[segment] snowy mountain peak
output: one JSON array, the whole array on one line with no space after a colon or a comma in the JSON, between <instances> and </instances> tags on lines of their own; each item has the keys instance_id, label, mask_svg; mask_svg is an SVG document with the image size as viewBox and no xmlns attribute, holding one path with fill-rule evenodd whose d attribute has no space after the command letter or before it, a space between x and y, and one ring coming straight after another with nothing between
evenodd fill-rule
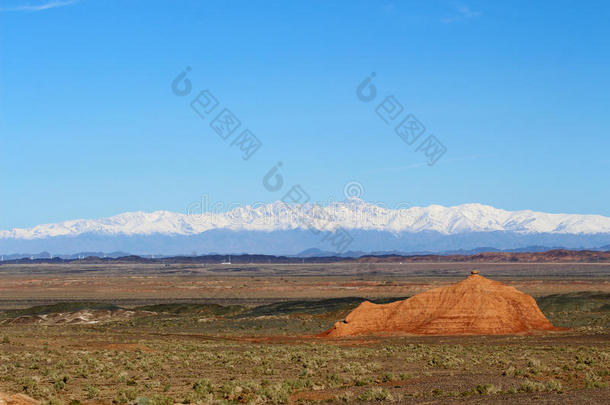
<instances>
[{"instance_id":1,"label":"snowy mountain peak","mask_svg":"<svg viewBox=\"0 0 610 405\"><path fill-rule=\"evenodd\" d=\"M525 210L512 212L476 203L472 203L449 207L434 204L427 207L391 208L369 203L353 196L344 202L336 202L326 206L311 204L289 206L281 202L239 207L226 212L198 212L195 208L184 214L167 211L141 212L128 212L105 218L94 220L79 219L52 224L39 225L32 228L0 231L0 239L40 239L62 236L75 236L88 233L104 235L194 235L217 229L252 231L270 231L314 228L318 230L333 230L338 228L390 232L394 233L432 231L447 235L474 232L506 231L525 234L544 233L569 234L610 234L610 218L597 215L553 214Z\"/></svg>"}]
</instances>

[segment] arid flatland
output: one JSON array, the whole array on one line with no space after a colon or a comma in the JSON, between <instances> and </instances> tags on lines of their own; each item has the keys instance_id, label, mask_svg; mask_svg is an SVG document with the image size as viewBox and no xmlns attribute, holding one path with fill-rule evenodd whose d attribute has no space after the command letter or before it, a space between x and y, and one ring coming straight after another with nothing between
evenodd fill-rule
<instances>
[{"instance_id":1,"label":"arid flatland","mask_svg":"<svg viewBox=\"0 0 610 405\"><path fill-rule=\"evenodd\" d=\"M102 265L73 262L68 264L0 265L0 392L21 393L53 403L175 403L302 403L315 402L354 403L382 402L411 403L604 403L610 394L610 265L601 263L372 263L209 265L174 263L168 266L141 264ZM314 336L342 319L365 298L380 303L405 298L434 287L447 285L465 278L473 269L534 296L542 311L554 325L571 329L567 331L515 336L408 336L323 339Z\"/></svg>"}]
</instances>

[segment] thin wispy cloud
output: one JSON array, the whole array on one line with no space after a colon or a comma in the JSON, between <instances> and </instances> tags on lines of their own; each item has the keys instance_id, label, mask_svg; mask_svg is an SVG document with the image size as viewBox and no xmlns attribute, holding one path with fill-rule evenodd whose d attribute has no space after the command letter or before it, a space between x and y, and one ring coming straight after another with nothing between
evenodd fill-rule
<instances>
[{"instance_id":1,"label":"thin wispy cloud","mask_svg":"<svg viewBox=\"0 0 610 405\"><path fill-rule=\"evenodd\" d=\"M373 169L368 171L369 173L386 172L402 172L409 169L413 169L423 167L429 167L428 162L424 161L403 166L393 167L385 167ZM457 156L453 158L444 159L442 163L449 163L468 160L477 160L483 158L493 157L493 155L485 155L477 154L475 155L469 155Z\"/></svg>"},{"instance_id":2,"label":"thin wispy cloud","mask_svg":"<svg viewBox=\"0 0 610 405\"><path fill-rule=\"evenodd\" d=\"M76 3L81 0L59 0L57 1L49 1L36 4L31 4L31 3L13 6L14 7L8 7L0 8L0 12L17 11L28 11L33 12L46 10L54 8L62 7L71 5Z\"/></svg>"},{"instance_id":3,"label":"thin wispy cloud","mask_svg":"<svg viewBox=\"0 0 610 405\"><path fill-rule=\"evenodd\" d=\"M454 15L441 19L441 22L448 24L450 23L467 20L475 18L483 14L479 11L475 11L464 5L459 5L455 7Z\"/></svg>"}]
</instances>

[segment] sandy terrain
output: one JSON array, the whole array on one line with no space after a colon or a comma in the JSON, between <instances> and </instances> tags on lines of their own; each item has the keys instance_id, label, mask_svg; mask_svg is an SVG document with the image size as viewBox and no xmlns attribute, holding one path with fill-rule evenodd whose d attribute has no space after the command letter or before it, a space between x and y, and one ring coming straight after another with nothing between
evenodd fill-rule
<instances>
[{"instance_id":1,"label":"sandy terrain","mask_svg":"<svg viewBox=\"0 0 610 405\"><path fill-rule=\"evenodd\" d=\"M237 266L173 264L168 268L143 264L103 266L72 263L65 265L0 265L0 392L25 395L54 403L135 403L168 404L175 402L209 403L220 400L229 403L305 403L309 401L328 401L336 403L525 403L603 404L610 395L610 310L610 266L603 264L410 263L368 264L243 265ZM344 318L366 298L382 304L462 280L476 267L485 277L503 282L535 297L546 317L555 325L570 330L524 336L428 336L320 338L316 336Z\"/></svg>"}]
</instances>

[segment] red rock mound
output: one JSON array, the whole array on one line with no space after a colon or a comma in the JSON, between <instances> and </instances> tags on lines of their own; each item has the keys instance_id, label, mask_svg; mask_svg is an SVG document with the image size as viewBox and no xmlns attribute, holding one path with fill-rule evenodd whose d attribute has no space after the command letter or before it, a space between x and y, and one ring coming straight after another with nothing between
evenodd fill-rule
<instances>
[{"instance_id":1,"label":"red rock mound","mask_svg":"<svg viewBox=\"0 0 610 405\"><path fill-rule=\"evenodd\" d=\"M336 337L371 334L387 334L398 333L440 335L479 335L521 334L539 330L557 330L545 317L532 297L500 282L487 279L473 272L467 279L451 286L436 288L416 295L408 299L387 304L375 304L365 301L348 315L344 321L336 323L333 327L321 336Z\"/></svg>"},{"instance_id":2,"label":"red rock mound","mask_svg":"<svg viewBox=\"0 0 610 405\"><path fill-rule=\"evenodd\" d=\"M0 405L39 405L40 401L34 399L24 394L18 394L10 395L0 392Z\"/></svg>"}]
</instances>

